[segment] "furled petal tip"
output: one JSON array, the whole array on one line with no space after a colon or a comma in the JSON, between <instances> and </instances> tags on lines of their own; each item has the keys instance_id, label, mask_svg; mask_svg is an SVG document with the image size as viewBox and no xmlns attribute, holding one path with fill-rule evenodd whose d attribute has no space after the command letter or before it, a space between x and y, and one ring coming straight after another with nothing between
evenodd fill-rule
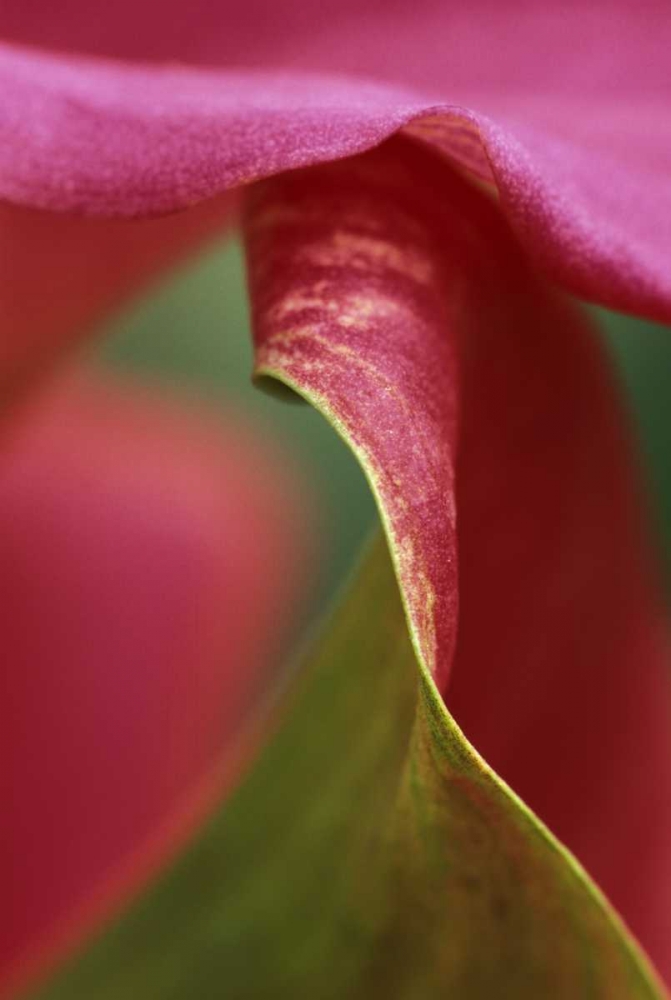
<instances>
[{"instance_id":1,"label":"furled petal tip","mask_svg":"<svg viewBox=\"0 0 671 1000\"><path fill-rule=\"evenodd\" d=\"M407 141L395 140L363 157L274 178L249 195L246 228L258 376L279 378L310 400L349 443L369 479L385 526L416 651L427 674L434 677L475 747L574 852L614 901L665 971L669 972L671 850L671 710L668 696L668 636L639 502L628 464L629 442L593 331L573 303L540 280L493 201L451 170L438 156Z\"/></svg>"}]
</instances>

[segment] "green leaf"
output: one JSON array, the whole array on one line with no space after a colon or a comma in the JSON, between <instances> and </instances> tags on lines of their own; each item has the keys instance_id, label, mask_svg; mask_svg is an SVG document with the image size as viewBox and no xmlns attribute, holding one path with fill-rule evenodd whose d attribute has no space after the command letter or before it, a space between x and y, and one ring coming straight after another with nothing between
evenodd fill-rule
<instances>
[{"instance_id":1,"label":"green leaf","mask_svg":"<svg viewBox=\"0 0 671 1000\"><path fill-rule=\"evenodd\" d=\"M36 996L41 1000L187 1000L277 998L473 998L652 998L664 995L637 946L579 865L477 755L449 715L427 671L417 668L386 546L380 539L371 549L343 603L296 676L287 715L249 777L171 870Z\"/></svg>"}]
</instances>

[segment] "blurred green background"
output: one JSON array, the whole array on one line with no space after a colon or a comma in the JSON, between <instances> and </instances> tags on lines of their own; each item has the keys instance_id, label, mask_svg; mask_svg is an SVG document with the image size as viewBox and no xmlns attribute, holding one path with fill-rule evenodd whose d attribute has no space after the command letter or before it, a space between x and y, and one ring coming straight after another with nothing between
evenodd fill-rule
<instances>
[{"instance_id":1,"label":"blurred green background","mask_svg":"<svg viewBox=\"0 0 671 1000\"><path fill-rule=\"evenodd\" d=\"M351 454L318 414L306 406L281 403L250 385L252 358L242 252L238 242L225 241L207 249L108 324L96 350L97 358L115 369L130 370L150 380L193 392L219 406L234 406L247 412L266 432L294 452L314 482L319 500L324 549L319 574L305 617L310 618L323 608L354 559L355 553L377 515L366 484ZM632 410L647 482L653 524L669 581L671 576L671 331L654 325L598 311L605 337Z\"/></svg>"}]
</instances>

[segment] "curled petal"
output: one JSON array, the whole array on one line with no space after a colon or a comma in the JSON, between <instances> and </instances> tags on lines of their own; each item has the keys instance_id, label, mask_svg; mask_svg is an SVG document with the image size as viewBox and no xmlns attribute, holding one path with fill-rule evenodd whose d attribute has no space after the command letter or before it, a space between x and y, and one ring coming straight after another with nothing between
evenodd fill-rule
<instances>
[{"instance_id":1,"label":"curled petal","mask_svg":"<svg viewBox=\"0 0 671 1000\"><path fill-rule=\"evenodd\" d=\"M646 554L639 507L626 462L627 446L614 399L587 322L535 274L493 204L429 153L398 141L356 160L269 180L250 198L247 237L259 376L275 376L315 404L350 445L363 466L380 507L416 650L476 746L590 869L661 963L666 963L671 914L665 887L671 874L671 718L666 673L668 650L663 611Z\"/></svg>"}]
</instances>

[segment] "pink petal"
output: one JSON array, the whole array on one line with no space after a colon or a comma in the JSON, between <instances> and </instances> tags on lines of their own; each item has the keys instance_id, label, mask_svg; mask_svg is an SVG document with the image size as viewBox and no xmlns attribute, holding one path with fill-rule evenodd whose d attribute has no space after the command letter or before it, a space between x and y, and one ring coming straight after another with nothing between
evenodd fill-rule
<instances>
[{"instance_id":1,"label":"pink petal","mask_svg":"<svg viewBox=\"0 0 671 1000\"><path fill-rule=\"evenodd\" d=\"M586 298L665 319L671 318L671 119L667 112L671 83L671 11L663 0L637 4L614 0L585 4L506 2L331 3L237 4L109 5L101 11L75 0L65 8L8 0L0 24L7 38L54 47L173 62L170 66L145 67L48 56L6 45L0 66L3 100L0 110L0 192L6 199L47 208L126 216L183 208L228 188L280 170L352 154L403 128L442 149L446 155L497 185L503 208L526 246L553 279ZM175 60L218 66L208 70L174 65Z\"/></svg>"},{"instance_id":2,"label":"pink petal","mask_svg":"<svg viewBox=\"0 0 671 1000\"><path fill-rule=\"evenodd\" d=\"M364 157L266 180L250 197L247 236L259 374L277 377L313 401L350 445L369 477L387 532L415 646L476 748L577 854L669 976L671 853L671 706L665 613L651 567L618 406L592 332L571 302L546 286L529 265L495 206L436 157L397 140Z\"/></svg>"},{"instance_id":3,"label":"pink petal","mask_svg":"<svg viewBox=\"0 0 671 1000\"><path fill-rule=\"evenodd\" d=\"M167 859L224 793L239 764L243 730L259 697L265 700L273 682L265 673L296 591L305 548L294 544L301 507L271 451L234 422L223 430L212 417L187 412L149 396L81 381L55 391L27 414L5 444L0 472L0 645L3 651L2 800L0 867L4 917L0 942L0 986L19 979L75 939Z\"/></svg>"},{"instance_id":4,"label":"pink petal","mask_svg":"<svg viewBox=\"0 0 671 1000\"><path fill-rule=\"evenodd\" d=\"M224 228L234 209L233 196L225 195L214 203L197 207L191 211L129 225L120 220L82 219L0 203L0 398L5 402L25 387L47 360L55 360L121 299L140 290L148 280Z\"/></svg>"}]
</instances>

